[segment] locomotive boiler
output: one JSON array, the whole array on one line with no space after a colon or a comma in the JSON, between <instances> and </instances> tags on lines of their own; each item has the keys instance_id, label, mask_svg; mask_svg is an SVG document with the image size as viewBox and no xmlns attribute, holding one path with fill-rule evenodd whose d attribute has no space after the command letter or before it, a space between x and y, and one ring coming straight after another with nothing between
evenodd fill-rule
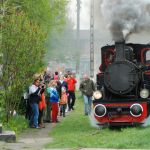
<instances>
[{"instance_id":1,"label":"locomotive boiler","mask_svg":"<svg viewBox=\"0 0 150 150\"><path fill-rule=\"evenodd\" d=\"M94 116L97 121L99 125L111 125L109 126L125 125L147 124L150 117L150 76L150 44L135 44L129 43L127 44L123 41L119 42L116 42L115 45L108 45L101 48L101 60L100 71L97 75L97 91L93 93L94 98L93 103L93 108Z\"/></svg>"}]
</instances>

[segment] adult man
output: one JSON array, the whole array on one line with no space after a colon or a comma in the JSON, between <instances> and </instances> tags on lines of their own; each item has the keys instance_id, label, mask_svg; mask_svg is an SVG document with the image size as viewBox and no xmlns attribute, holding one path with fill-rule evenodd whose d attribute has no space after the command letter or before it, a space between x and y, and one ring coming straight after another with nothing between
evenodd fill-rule
<instances>
[{"instance_id":1,"label":"adult man","mask_svg":"<svg viewBox=\"0 0 150 150\"><path fill-rule=\"evenodd\" d=\"M86 75L84 75L83 80L80 85L80 91L82 92L84 100L84 107L85 115L87 115L91 113L92 98L91 98L93 94L93 90L94 92L95 90L94 82Z\"/></svg>"},{"instance_id":2,"label":"adult man","mask_svg":"<svg viewBox=\"0 0 150 150\"><path fill-rule=\"evenodd\" d=\"M68 86L68 94L69 92L68 102L69 112L71 109L74 110L75 98L76 100L75 93L75 84L77 83L76 79L75 79L73 74L69 75L68 76L67 82Z\"/></svg>"},{"instance_id":3,"label":"adult man","mask_svg":"<svg viewBox=\"0 0 150 150\"><path fill-rule=\"evenodd\" d=\"M31 126L29 127L39 128L38 125L39 109L38 104L41 98L41 88L39 87L40 83L40 80L39 79L35 79L33 84L29 87L29 93L30 97L29 99L32 110L32 113L29 124Z\"/></svg>"}]
</instances>

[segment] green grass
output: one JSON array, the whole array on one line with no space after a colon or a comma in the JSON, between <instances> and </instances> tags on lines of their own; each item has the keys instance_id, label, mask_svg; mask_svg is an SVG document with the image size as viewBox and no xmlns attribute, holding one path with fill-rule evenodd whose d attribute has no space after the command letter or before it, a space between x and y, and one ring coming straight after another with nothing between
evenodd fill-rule
<instances>
[{"instance_id":1,"label":"green grass","mask_svg":"<svg viewBox=\"0 0 150 150\"><path fill-rule=\"evenodd\" d=\"M138 128L125 128L120 130L122 131L115 130L111 130L107 128L105 129L101 129L95 128L90 125L89 118L86 116L84 116L83 105L83 101L80 95L77 96L76 105L76 110L71 112L61 123L56 125L56 126L50 133L50 135L53 139L53 141L49 143L44 147L47 148L97 148L116 148L145 149L149 149L150 147L150 127L144 128L136 127Z\"/></svg>"},{"instance_id":2,"label":"green grass","mask_svg":"<svg viewBox=\"0 0 150 150\"><path fill-rule=\"evenodd\" d=\"M28 122L25 118L24 116L15 116L11 118L8 123L5 122L3 123L4 127L3 125L4 129L5 130L11 130L16 131L14 132L18 135L27 129L28 129Z\"/></svg>"}]
</instances>

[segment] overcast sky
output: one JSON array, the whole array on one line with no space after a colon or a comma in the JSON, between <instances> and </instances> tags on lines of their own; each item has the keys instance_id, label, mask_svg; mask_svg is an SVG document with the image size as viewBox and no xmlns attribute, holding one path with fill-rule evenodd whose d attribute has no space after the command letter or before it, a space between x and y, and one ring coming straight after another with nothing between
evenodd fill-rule
<instances>
[{"instance_id":1,"label":"overcast sky","mask_svg":"<svg viewBox=\"0 0 150 150\"><path fill-rule=\"evenodd\" d=\"M90 23L90 8L89 10L90 6L90 0L81 0L81 2L80 7L81 5L80 14L80 29L89 29ZM70 0L68 10L68 15L70 19L73 23L74 24L74 28L76 28L77 18L76 20L77 15L76 17L77 11L77 1L75 0Z\"/></svg>"}]
</instances>

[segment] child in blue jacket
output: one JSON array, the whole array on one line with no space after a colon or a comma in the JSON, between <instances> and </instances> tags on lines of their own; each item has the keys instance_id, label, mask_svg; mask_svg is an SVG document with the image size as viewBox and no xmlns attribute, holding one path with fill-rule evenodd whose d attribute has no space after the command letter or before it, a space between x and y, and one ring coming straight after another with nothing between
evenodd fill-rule
<instances>
[{"instance_id":1,"label":"child in blue jacket","mask_svg":"<svg viewBox=\"0 0 150 150\"><path fill-rule=\"evenodd\" d=\"M47 91L50 95L50 102L52 106L52 121L53 123L57 123L58 121L57 117L58 115L58 107L59 97L58 93L56 89L57 83L57 81L53 80L51 80L48 88Z\"/></svg>"}]
</instances>

